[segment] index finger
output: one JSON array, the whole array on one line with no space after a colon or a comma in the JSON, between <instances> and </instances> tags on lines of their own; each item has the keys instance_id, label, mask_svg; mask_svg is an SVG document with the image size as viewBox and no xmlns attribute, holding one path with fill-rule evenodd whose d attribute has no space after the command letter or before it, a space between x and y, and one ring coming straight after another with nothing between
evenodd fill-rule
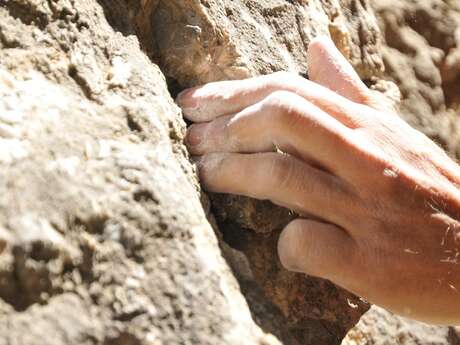
<instances>
[{"instance_id":1,"label":"index finger","mask_svg":"<svg viewBox=\"0 0 460 345\"><path fill-rule=\"evenodd\" d=\"M176 101L183 111L183 115L188 119L194 122L207 122L221 116L237 113L244 109L261 101L276 91L288 91L299 95L346 125L353 128L360 122L361 112L356 110L357 104L322 86L295 74L284 72L278 72L273 74L253 78L245 80L216 82L187 90L180 94Z\"/></svg>"}]
</instances>

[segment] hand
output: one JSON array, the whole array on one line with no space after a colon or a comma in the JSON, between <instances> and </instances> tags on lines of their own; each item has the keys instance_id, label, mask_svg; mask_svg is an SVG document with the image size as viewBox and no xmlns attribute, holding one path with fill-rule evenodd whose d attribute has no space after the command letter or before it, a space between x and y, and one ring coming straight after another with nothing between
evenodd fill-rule
<instances>
[{"instance_id":1,"label":"hand","mask_svg":"<svg viewBox=\"0 0 460 345\"><path fill-rule=\"evenodd\" d=\"M269 200L296 211L303 216L289 224L280 235L278 249L281 262L288 269L328 279L376 304L402 315L437 324L460 324L460 174L460 168L433 142L399 118L393 111L387 110L378 97L363 84L353 69L329 39L321 38L311 43L309 50L309 80L283 72L246 80L217 82L182 92L177 101L187 118L197 123L189 128L186 141L191 153L199 157L198 164L202 184L207 191L238 194Z\"/></svg>"}]
</instances>

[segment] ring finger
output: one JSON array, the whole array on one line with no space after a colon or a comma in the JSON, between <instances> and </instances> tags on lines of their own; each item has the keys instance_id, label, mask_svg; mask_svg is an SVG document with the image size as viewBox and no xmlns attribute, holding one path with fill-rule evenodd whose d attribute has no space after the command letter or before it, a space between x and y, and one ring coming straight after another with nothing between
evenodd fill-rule
<instances>
[{"instance_id":1,"label":"ring finger","mask_svg":"<svg viewBox=\"0 0 460 345\"><path fill-rule=\"evenodd\" d=\"M263 200L267 199L277 204L293 210L301 214L309 214L338 225L346 229L352 226L350 214L354 214L355 202L353 194L342 180L330 174L314 168L291 156L280 153L269 152L253 154L219 153L202 156L198 162L200 180L205 190L212 192L225 193L243 195Z\"/></svg>"}]
</instances>

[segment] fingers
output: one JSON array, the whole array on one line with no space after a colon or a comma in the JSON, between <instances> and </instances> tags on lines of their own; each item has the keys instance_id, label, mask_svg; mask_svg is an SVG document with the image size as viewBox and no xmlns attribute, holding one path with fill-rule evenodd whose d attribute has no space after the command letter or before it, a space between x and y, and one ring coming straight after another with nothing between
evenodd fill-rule
<instances>
[{"instance_id":1,"label":"fingers","mask_svg":"<svg viewBox=\"0 0 460 345\"><path fill-rule=\"evenodd\" d=\"M189 128L186 140L191 154L200 155L216 152L234 152L249 153L274 151L276 147L282 151L325 168L330 171L337 172L347 167L348 159L347 143L352 135L351 131L336 120L303 98L293 93L282 91L278 91L269 96L265 100L247 108L235 116L222 116L208 123L194 125Z\"/></svg>"},{"instance_id":2,"label":"fingers","mask_svg":"<svg viewBox=\"0 0 460 345\"><path fill-rule=\"evenodd\" d=\"M370 104L370 92L366 85L361 80L355 70L336 47L330 38L323 36L315 39L310 43L308 51L308 58L309 78L313 81L324 86L329 89L357 103L366 104Z\"/></svg>"},{"instance_id":3,"label":"fingers","mask_svg":"<svg viewBox=\"0 0 460 345\"><path fill-rule=\"evenodd\" d=\"M352 259L355 251L355 245L354 241L345 231L334 225L303 219L298 219L291 222L283 231L280 236L278 243L278 252L281 262L286 269L332 280L338 284L345 285L351 277L351 268L353 265Z\"/></svg>"},{"instance_id":4,"label":"fingers","mask_svg":"<svg viewBox=\"0 0 460 345\"><path fill-rule=\"evenodd\" d=\"M178 96L176 101L183 111L183 115L188 119L194 122L206 122L224 115L234 114L264 99L275 91L288 91L299 95L331 115L335 117L346 125L352 127L359 122L358 112L354 103L326 88L294 74L285 72L279 72L273 74L240 81L227 81L212 83L199 87L187 90Z\"/></svg>"},{"instance_id":5,"label":"fingers","mask_svg":"<svg viewBox=\"0 0 460 345\"><path fill-rule=\"evenodd\" d=\"M243 109L262 100L272 92L276 90L277 79L276 75L266 75L250 79L234 81L225 81L210 83L203 86L188 89L179 94L176 101L181 108L185 117L190 120L196 122L205 122L220 116L238 112Z\"/></svg>"},{"instance_id":6,"label":"fingers","mask_svg":"<svg viewBox=\"0 0 460 345\"><path fill-rule=\"evenodd\" d=\"M200 181L206 191L243 195L263 200L268 199L279 205L283 206L303 214L310 214L335 223L345 227L351 219L347 214L353 214L355 202L351 194L341 180L329 174L314 168L289 155L277 153L240 154L226 153L203 155L198 162Z\"/></svg>"}]
</instances>

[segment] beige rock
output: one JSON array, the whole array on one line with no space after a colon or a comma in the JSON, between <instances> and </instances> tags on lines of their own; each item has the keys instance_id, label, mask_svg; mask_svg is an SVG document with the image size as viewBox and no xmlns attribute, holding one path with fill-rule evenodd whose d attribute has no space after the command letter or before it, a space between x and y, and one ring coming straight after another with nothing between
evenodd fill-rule
<instances>
[{"instance_id":1,"label":"beige rock","mask_svg":"<svg viewBox=\"0 0 460 345\"><path fill-rule=\"evenodd\" d=\"M7 246L7 245L11 244L11 238L12 238L9 232L4 228L0 227L0 254L4 251Z\"/></svg>"},{"instance_id":2,"label":"beige rock","mask_svg":"<svg viewBox=\"0 0 460 345\"><path fill-rule=\"evenodd\" d=\"M385 43L382 48L383 56L386 70L385 76L394 82L400 87L402 98L401 107L402 115L408 122L434 139L454 155L460 156L460 140L458 124L460 84L459 63L460 35L460 12L457 1L424 0L398 1L394 0L372 0L372 4L377 15Z\"/></svg>"},{"instance_id":3,"label":"beige rock","mask_svg":"<svg viewBox=\"0 0 460 345\"><path fill-rule=\"evenodd\" d=\"M158 60L166 75L177 80L182 87L224 79L236 79L283 70L307 74L306 53L309 41L317 35L330 35L342 51L351 61L362 77L366 79L381 73L383 68L379 49L380 39L376 22L368 2L355 0L322 2L318 1L306 1L288 2L279 0L263 1L245 1L211 0L204 3L190 0L174 0L170 1L142 1L137 13L139 35L152 47L152 53ZM152 15L150 21L146 14Z\"/></svg>"},{"instance_id":4,"label":"beige rock","mask_svg":"<svg viewBox=\"0 0 460 345\"><path fill-rule=\"evenodd\" d=\"M280 344L276 338L263 332L254 322L236 281L220 252L215 234L207 221L200 203L195 175L182 143L185 125L168 91L163 74L142 52L135 36L125 37L107 23L102 7L95 1L75 1L59 0L47 2L14 0L0 6L0 315L0 344L240 344L243 338L247 344Z\"/></svg>"},{"instance_id":5,"label":"beige rock","mask_svg":"<svg viewBox=\"0 0 460 345\"><path fill-rule=\"evenodd\" d=\"M342 345L385 345L389 344L396 345L456 345L460 343L460 328L446 327L438 327L416 322L396 316L378 307L373 307L360 321L356 327L350 331L346 338L343 340Z\"/></svg>"}]
</instances>

